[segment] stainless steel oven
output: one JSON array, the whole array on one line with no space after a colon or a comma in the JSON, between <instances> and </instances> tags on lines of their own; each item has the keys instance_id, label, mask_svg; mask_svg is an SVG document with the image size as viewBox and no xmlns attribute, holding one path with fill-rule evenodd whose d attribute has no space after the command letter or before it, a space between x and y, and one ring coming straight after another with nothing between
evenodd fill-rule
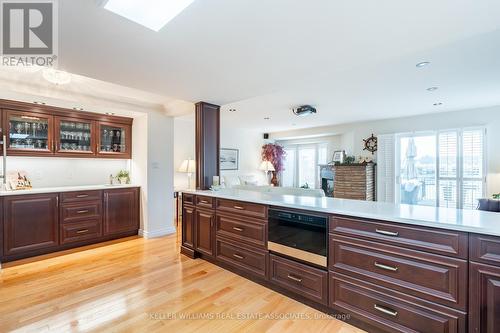
<instances>
[{"instance_id":1,"label":"stainless steel oven","mask_svg":"<svg viewBox=\"0 0 500 333\"><path fill-rule=\"evenodd\" d=\"M268 246L269 250L325 267L327 266L327 251L328 233L327 231L328 221L327 217L323 216L301 213L271 208L269 210L268 233Z\"/></svg>"}]
</instances>

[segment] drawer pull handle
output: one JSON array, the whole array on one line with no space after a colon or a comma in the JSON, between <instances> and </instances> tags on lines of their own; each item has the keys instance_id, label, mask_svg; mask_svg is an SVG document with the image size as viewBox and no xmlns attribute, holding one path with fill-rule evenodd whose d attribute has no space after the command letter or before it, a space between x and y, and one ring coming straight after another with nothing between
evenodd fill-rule
<instances>
[{"instance_id":1,"label":"drawer pull handle","mask_svg":"<svg viewBox=\"0 0 500 333\"><path fill-rule=\"evenodd\" d=\"M375 304L374 307L374 309L385 314L395 317L398 315L398 312L396 311L377 304Z\"/></svg>"},{"instance_id":2,"label":"drawer pull handle","mask_svg":"<svg viewBox=\"0 0 500 333\"><path fill-rule=\"evenodd\" d=\"M79 214L84 214L89 212L89 210L80 210L75 213Z\"/></svg>"},{"instance_id":3,"label":"drawer pull handle","mask_svg":"<svg viewBox=\"0 0 500 333\"><path fill-rule=\"evenodd\" d=\"M200 203L204 204L208 204L208 201L204 200L201 200Z\"/></svg>"},{"instance_id":4,"label":"drawer pull handle","mask_svg":"<svg viewBox=\"0 0 500 333\"><path fill-rule=\"evenodd\" d=\"M399 235L399 233L397 232L386 231L384 230L376 229L375 232L382 235L394 237L398 237Z\"/></svg>"},{"instance_id":5,"label":"drawer pull handle","mask_svg":"<svg viewBox=\"0 0 500 333\"><path fill-rule=\"evenodd\" d=\"M299 278L289 274L287 277L292 280L300 283L302 282L302 278Z\"/></svg>"},{"instance_id":6,"label":"drawer pull handle","mask_svg":"<svg viewBox=\"0 0 500 333\"><path fill-rule=\"evenodd\" d=\"M235 209L242 210L246 209L244 207L235 205L234 208Z\"/></svg>"},{"instance_id":7,"label":"drawer pull handle","mask_svg":"<svg viewBox=\"0 0 500 333\"><path fill-rule=\"evenodd\" d=\"M243 228L233 227L233 230L240 232L242 232L244 229Z\"/></svg>"},{"instance_id":8,"label":"drawer pull handle","mask_svg":"<svg viewBox=\"0 0 500 333\"><path fill-rule=\"evenodd\" d=\"M83 194L81 195L77 195L76 198L85 198L89 196L88 194Z\"/></svg>"},{"instance_id":9,"label":"drawer pull handle","mask_svg":"<svg viewBox=\"0 0 500 333\"><path fill-rule=\"evenodd\" d=\"M85 230L80 230L75 233L79 234L86 233L90 230L86 229L83 229Z\"/></svg>"},{"instance_id":10,"label":"drawer pull handle","mask_svg":"<svg viewBox=\"0 0 500 333\"><path fill-rule=\"evenodd\" d=\"M398 267L391 266L383 264L376 262L375 261L374 266L379 268L385 270L389 271L394 272L398 271Z\"/></svg>"},{"instance_id":11,"label":"drawer pull handle","mask_svg":"<svg viewBox=\"0 0 500 333\"><path fill-rule=\"evenodd\" d=\"M244 257L238 254L233 254L233 258L234 257L241 260L242 259L244 259Z\"/></svg>"}]
</instances>

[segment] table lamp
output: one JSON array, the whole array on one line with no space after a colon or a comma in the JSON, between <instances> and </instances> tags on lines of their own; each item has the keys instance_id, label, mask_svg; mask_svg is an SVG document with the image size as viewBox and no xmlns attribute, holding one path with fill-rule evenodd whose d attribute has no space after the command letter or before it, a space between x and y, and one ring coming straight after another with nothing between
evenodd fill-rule
<instances>
[{"instance_id":1,"label":"table lamp","mask_svg":"<svg viewBox=\"0 0 500 333\"><path fill-rule=\"evenodd\" d=\"M275 169L273 165L270 161L263 161L261 164L259 169L263 171L265 171L267 183L269 184L269 172L271 171L275 171Z\"/></svg>"},{"instance_id":2,"label":"table lamp","mask_svg":"<svg viewBox=\"0 0 500 333\"><path fill-rule=\"evenodd\" d=\"M178 172L185 173L187 173L188 181L188 189L191 189L191 181L192 175L195 171L195 160L189 159L185 159L181 164L178 170Z\"/></svg>"}]
</instances>

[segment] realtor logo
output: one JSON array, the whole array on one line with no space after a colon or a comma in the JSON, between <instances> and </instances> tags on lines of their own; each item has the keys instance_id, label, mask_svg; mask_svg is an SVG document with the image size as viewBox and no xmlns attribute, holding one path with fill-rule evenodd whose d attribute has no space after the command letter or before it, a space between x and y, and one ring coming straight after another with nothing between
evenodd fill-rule
<instances>
[{"instance_id":1,"label":"realtor logo","mask_svg":"<svg viewBox=\"0 0 500 333\"><path fill-rule=\"evenodd\" d=\"M1 26L2 30L1 34L2 40L2 64L10 66L28 66L32 65L45 66L53 66L56 59L57 41L57 21L56 0L41 0L37 1L23 0L1 0L1 12L2 22Z\"/></svg>"}]
</instances>

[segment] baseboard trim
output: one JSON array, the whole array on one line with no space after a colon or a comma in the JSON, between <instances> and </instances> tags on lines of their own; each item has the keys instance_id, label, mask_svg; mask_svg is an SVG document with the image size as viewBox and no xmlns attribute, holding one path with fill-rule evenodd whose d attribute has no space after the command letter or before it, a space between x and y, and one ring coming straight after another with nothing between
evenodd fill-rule
<instances>
[{"instance_id":1,"label":"baseboard trim","mask_svg":"<svg viewBox=\"0 0 500 333\"><path fill-rule=\"evenodd\" d=\"M152 231L142 230L144 229L139 229L138 235L142 237L147 239L152 238L160 237L176 233L176 228L172 226L173 227L169 227Z\"/></svg>"}]
</instances>

